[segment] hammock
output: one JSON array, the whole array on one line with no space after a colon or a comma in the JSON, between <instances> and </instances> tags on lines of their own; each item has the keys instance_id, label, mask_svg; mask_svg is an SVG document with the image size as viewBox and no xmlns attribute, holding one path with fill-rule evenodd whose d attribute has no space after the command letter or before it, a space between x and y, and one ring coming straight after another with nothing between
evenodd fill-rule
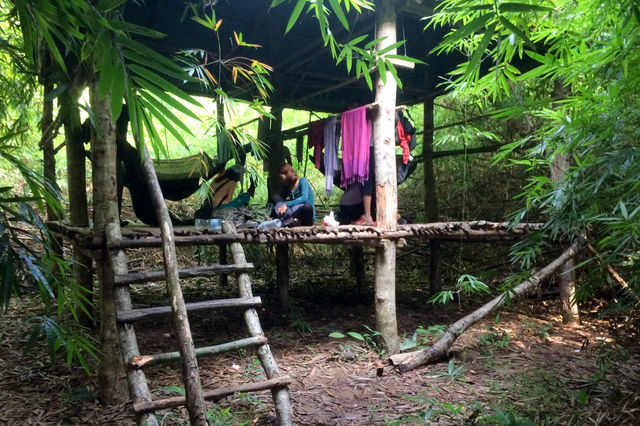
<instances>
[{"instance_id":1,"label":"hammock","mask_svg":"<svg viewBox=\"0 0 640 426\"><path fill-rule=\"evenodd\" d=\"M225 164L218 162L205 153L200 153L189 157L177 159L172 159L154 160L154 166L164 197L164 198L174 201L178 201L188 197L192 194L199 188L202 181L209 179L224 169Z\"/></svg>"},{"instance_id":2,"label":"hammock","mask_svg":"<svg viewBox=\"0 0 640 426\"><path fill-rule=\"evenodd\" d=\"M164 198L173 201L179 201L193 194L200 186L202 180L207 180L224 169L225 164L217 162L205 153L202 153L185 158L166 160L154 160L154 166ZM128 188L131 195L132 203L135 215L144 223L153 226L157 225L156 216L146 183L146 179L140 163L140 157L136 148L125 141L118 141L118 172L119 184ZM182 225L189 223L172 215L171 219L174 225Z\"/></svg>"}]
</instances>

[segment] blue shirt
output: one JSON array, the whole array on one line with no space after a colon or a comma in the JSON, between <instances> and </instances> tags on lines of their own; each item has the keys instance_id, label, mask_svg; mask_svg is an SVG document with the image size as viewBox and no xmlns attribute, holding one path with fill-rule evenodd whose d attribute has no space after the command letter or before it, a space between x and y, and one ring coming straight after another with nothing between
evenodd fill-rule
<instances>
[{"instance_id":1,"label":"blue shirt","mask_svg":"<svg viewBox=\"0 0 640 426\"><path fill-rule=\"evenodd\" d=\"M285 204L289 207L296 205L301 204L307 203L311 205L313 210L313 219L315 222L316 218L314 199L314 194L309 182L306 178L302 177L299 180L298 184L292 193L288 187L283 190L283 198L289 201L285 201Z\"/></svg>"}]
</instances>

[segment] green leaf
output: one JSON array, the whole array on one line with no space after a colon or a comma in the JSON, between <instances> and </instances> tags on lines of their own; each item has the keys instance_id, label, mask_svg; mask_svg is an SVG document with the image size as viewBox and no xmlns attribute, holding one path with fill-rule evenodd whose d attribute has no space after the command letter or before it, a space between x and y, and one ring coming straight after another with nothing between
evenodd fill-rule
<instances>
[{"instance_id":1,"label":"green leaf","mask_svg":"<svg viewBox=\"0 0 640 426\"><path fill-rule=\"evenodd\" d=\"M114 20L109 20L108 23L110 27L117 31L122 31L128 33L141 35L145 37L153 38L158 39L166 37L165 33L142 26L134 24L129 22Z\"/></svg>"},{"instance_id":2,"label":"green leaf","mask_svg":"<svg viewBox=\"0 0 640 426\"><path fill-rule=\"evenodd\" d=\"M396 59L400 60L414 63L419 64L425 64L425 62L421 60L412 57L401 55L393 54L384 55L386 59Z\"/></svg>"},{"instance_id":3,"label":"green leaf","mask_svg":"<svg viewBox=\"0 0 640 426\"><path fill-rule=\"evenodd\" d=\"M169 76L182 80L189 80L190 78L186 72L174 62L150 48L139 42L123 37L116 37L116 42L127 48L123 52L124 56L133 60L147 67L157 70Z\"/></svg>"},{"instance_id":4,"label":"green leaf","mask_svg":"<svg viewBox=\"0 0 640 426\"><path fill-rule=\"evenodd\" d=\"M476 67L477 68L487 48L493 37L496 27L495 23L488 28L481 41L472 55L468 63L466 71L464 76L467 76L476 71Z\"/></svg>"},{"instance_id":5,"label":"green leaf","mask_svg":"<svg viewBox=\"0 0 640 426\"><path fill-rule=\"evenodd\" d=\"M114 68L114 75L111 90L111 108L114 121L117 120L120 115L122 109L125 90L126 81L127 81L121 64L118 60L115 70Z\"/></svg>"},{"instance_id":6,"label":"green leaf","mask_svg":"<svg viewBox=\"0 0 640 426\"><path fill-rule=\"evenodd\" d=\"M351 40L347 43L348 46L352 46L356 45L368 37L367 33Z\"/></svg>"},{"instance_id":7,"label":"green leaf","mask_svg":"<svg viewBox=\"0 0 640 426\"><path fill-rule=\"evenodd\" d=\"M361 341L365 341L365 339L361 334L356 332L351 331L346 333L348 334L348 335L356 339Z\"/></svg>"},{"instance_id":8,"label":"green leaf","mask_svg":"<svg viewBox=\"0 0 640 426\"><path fill-rule=\"evenodd\" d=\"M486 23L490 20L495 17L495 13L491 12L483 15L473 20L462 27L458 29L454 32L447 35L441 43L444 44L451 44L456 42L466 37L482 28L484 28Z\"/></svg>"},{"instance_id":9,"label":"green leaf","mask_svg":"<svg viewBox=\"0 0 640 426\"><path fill-rule=\"evenodd\" d=\"M389 61L388 61L387 65L387 69L390 71L398 86L398 88L402 89L403 87L401 79L398 76L397 71L394 65Z\"/></svg>"},{"instance_id":10,"label":"green leaf","mask_svg":"<svg viewBox=\"0 0 640 426\"><path fill-rule=\"evenodd\" d=\"M115 50L109 48L107 55L104 60L100 69L100 72L98 84L98 94L99 98L104 98L107 93L111 90L114 80L116 70L119 64L116 55Z\"/></svg>"},{"instance_id":11,"label":"green leaf","mask_svg":"<svg viewBox=\"0 0 640 426\"><path fill-rule=\"evenodd\" d=\"M368 86L371 91L373 89L371 75L370 77L370 72L368 68L364 63L362 66L362 71Z\"/></svg>"},{"instance_id":12,"label":"green leaf","mask_svg":"<svg viewBox=\"0 0 640 426\"><path fill-rule=\"evenodd\" d=\"M298 0L297 4L296 5L293 10L286 27L285 33L288 33L298 19L306 3L306 0Z\"/></svg>"},{"instance_id":13,"label":"green leaf","mask_svg":"<svg viewBox=\"0 0 640 426\"><path fill-rule=\"evenodd\" d=\"M104 13L104 12L108 12L116 8L125 3L126 3L127 0L100 0L96 6L97 10Z\"/></svg>"},{"instance_id":14,"label":"green leaf","mask_svg":"<svg viewBox=\"0 0 640 426\"><path fill-rule=\"evenodd\" d=\"M201 104L196 100L181 89L154 73L144 68L131 63L128 67L135 73L169 93L173 94L186 101L198 107L203 108ZM199 118L192 112L184 112L195 118ZM165 98L169 98L169 96L165 96Z\"/></svg>"},{"instance_id":15,"label":"green leaf","mask_svg":"<svg viewBox=\"0 0 640 426\"><path fill-rule=\"evenodd\" d=\"M379 74L383 84L386 84L386 67L385 62L381 57L377 62Z\"/></svg>"},{"instance_id":16,"label":"green leaf","mask_svg":"<svg viewBox=\"0 0 640 426\"><path fill-rule=\"evenodd\" d=\"M520 3L500 3L498 6L500 12L533 12L542 11L546 12L554 10L550 7L545 6L528 4Z\"/></svg>"},{"instance_id":17,"label":"green leaf","mask_svg":"<svg viewBox=\"0 0 640 426\"><path fill-rule=\"evenodd\" d=\"M338 0L329 0L329 2L334 12L344 27L345 29L349 29L349 25L345 14Z\"/></svg>"},{"instance_id":18,"label":"green leaf","mask_svg":"<svg viewBox=\"0 0 640 426\"><path fill-rule=\"evenodd\" d=\"M518 36L522 40L529 46L535 49L535 45L533 43L525 33L507 19L503 16L499 16L499 19L502 24L514 34Z\"/></svg>"},{"instance_id":19,"label":"green leaf","mask_svg":"<svg viewBox=\"0 0 640 426\"><path fill-rule=\"evenodd\" d=\"M337 338L341 339L347 337L343 334L338 332L333 332L329 334L329 337L336 338Z\"/></svg>"},{"instance_id":20,"label":"green leaf","mask_svg":"<svg viewBox=\"0 0 640 426\"><path fill-rule=\"evenodd\" d=\"M396 49L404 44L406 42L403 40L394 43L384 48L379 51L375 52L378 56L381 56L389 52L394 49Z\"/></svg>"}]
</instances>

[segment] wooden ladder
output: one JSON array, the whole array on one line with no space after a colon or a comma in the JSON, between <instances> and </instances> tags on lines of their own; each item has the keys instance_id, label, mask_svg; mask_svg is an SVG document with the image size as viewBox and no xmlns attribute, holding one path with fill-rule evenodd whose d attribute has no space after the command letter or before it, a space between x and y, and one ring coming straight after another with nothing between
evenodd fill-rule
<instances>
[{"instance_id":1,"label":"wooden ladder","mask_svg":"<svg viewBox=\"0 0 640 426\"><path fill-rule=\"evenodd\" d=\"M268 345L255 308L261 304L261 298L253 296L249 274L254 265L246 262L244 251L240 243L231 243L232 265L214 265L178 270L178 278L236 274L240 298L184 303L180 286L172 289L165 270L149 271L142 273L127 273L125 253L120 249L112 249L110 255L114 271L116 314L119 336L134 410L138 416L139 424L158 425L154 410L187 406L191 424L207 424L204 400L215 401L238 392L252 392L271 389L279 425L292 425L292 411L288 393L289 378L280 374L277 364ZM243 348L254 348L266 374L268 380L206 390L201 387L197 357L211 356ZM250 337L212 346L195 348L191 336L187 313L222 309L242 309L245 324ZM139 320L172 315L179 339L180 351L146 355L140 355L133 324ZM187 397L175 397L152 400L144 370L147 366L181 360L183 381ZM132 308L129 285L152 281L166 278L172 301L171 306L136 309ZM109 247L118 247L120 228L114 227L107 230L107 239ZM223 232L229 234L236 233L232 223L224 222ZM186 330L179 329L186 322ZM195 354L189 362L189 353Z\"/></svg>"}]
</instances>

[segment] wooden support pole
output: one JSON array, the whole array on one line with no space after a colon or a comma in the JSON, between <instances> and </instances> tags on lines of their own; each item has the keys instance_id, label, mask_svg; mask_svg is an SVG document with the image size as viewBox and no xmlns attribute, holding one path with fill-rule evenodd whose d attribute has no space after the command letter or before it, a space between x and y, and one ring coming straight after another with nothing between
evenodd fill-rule
<instances>
[{"instance_id":1,"label":"wooden support pole","mask_svg":"<svg viewBox=\"0 0 640 426\"><path fill-rule=\"evenodd\" d=\"M352 272L356 279L357 291L359 295L363 294L365 285L364 255L363 246L351 246L349 249L350 252Z\"/></svg>"},{"instance_id":2,"label":"wooden support pole","mask_svg":"<svg viewBox=\"0 0 640 426\"><path fill-rule=\"evenodd\" d=\"M260 123L258 131L258 139L266 143L268 149L268 153L264 161L264 168L268 175L267 180L268 194L269 198L275 194L279 194L282 186L278 179L277 172L278 167L282 163L285 156L281 131L282 127L282 108L278 107L272 107L271 111L274 118L272 119L264 118Z\"/></svg>"},{"instance_id":3,"label":"wooden support pole","mask_svg":"<svg viewBox=\"0 0 640 426\"><path fill-rule=\"evenodd\" d=\"M377 78L375 102L379 107L373 121L373 131L376 181L376 218L378 226L386 231L394 231L397 227L397 178L395 160L395 114L397 84L391 72L387 69L385 82L380 74ZM376 248L375 285L376 323L384 346L390 355L399 351L399 343L396 316L395 293L395 280L396 250L395 243L387 240L381 246ZM377 50L382 50L396 42L396 14L394 0L383 0L376 10L376 39L381 40L377 46ZM393 49L389 54L395 54L397 50Z\"/></svg>"},{"instance_id":4,"label":"wooden support pole","mask_svg":"<svg viewBox=\"0 0 640 426\"><path fill-rule=\"evenodd\" d=\"M293 424L293 416L291 404L287 388L280 387L271 389L279 424L284 426ZM272 380L282 376L268 344L264 344L257 348L257 353L268 379ZM264 336L264 334L257 313L255 309L247 309L244 314L245 323L249 332L253 337ZM248 273L241 273L237 280L239 291L241 297L253 297L250 279ZM246 264L246 259L242 247L238 242L230 244L233 263ZM230 234L235 233L235 227L229 221L225 221L223 225L223 232Z\"/></svg>"},{"instance_id":5,"label":"wooden support pole","mask_svg":"<svg viewBox=\"0 0 640 426\"><path fill-rule=\"evenodd\" d=\"M284 313L288 313L289 305L288 287L289 285L289 244L276 244L276 279L277 283L279 300L281 308Z\"/></svg>"},{"instance_id":6,"label":"wooden support pole","mask_svg":"<svg viewBox=\"0 0 640 426\"><path fill-rule=\"evenodd\" d=\"M438 208L436 186L433 159L433 132L425 132L423 135L423 154L424 174L425 196L425 215L429 222L438 222ZM429 262L424 264L429 266L429 277L430 289L433 294L441 290L441 253L440 248L441 242L437 239L431 239L429 242ZM424 117L424 128L434 128L434 98L426 98L423 105Z\"/></svg>"}]
</instances>

